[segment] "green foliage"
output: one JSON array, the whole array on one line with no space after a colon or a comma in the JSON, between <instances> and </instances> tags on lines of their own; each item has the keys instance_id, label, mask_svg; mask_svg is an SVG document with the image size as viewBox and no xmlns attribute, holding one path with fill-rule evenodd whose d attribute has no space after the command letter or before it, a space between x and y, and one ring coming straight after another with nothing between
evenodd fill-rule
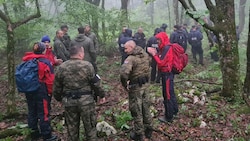
<instances>
[{"instance_id":1,"label":"green foliage","mask_svg":"<svg viewBox=\"0 0 250 141\"><path fill-rule=\"evenodd\" d=\"M116 127L122 129L129 129L129 125L128 124L127 125L128 121L132 120L132 116L131 116L130 112L126 111L122 111L120 114L116 114L115 116L116 122Z\"/></svg>"},{"instance_id":2,"label":"green foliage","mask_svg":"<svg viewBox=\"0 0 250 141\"><path fill-rule=\"evenodd\" d=\"M8 137L4 139L1 139L1 141L15 141L10 137Z\"/></svg>"}]
</instances>

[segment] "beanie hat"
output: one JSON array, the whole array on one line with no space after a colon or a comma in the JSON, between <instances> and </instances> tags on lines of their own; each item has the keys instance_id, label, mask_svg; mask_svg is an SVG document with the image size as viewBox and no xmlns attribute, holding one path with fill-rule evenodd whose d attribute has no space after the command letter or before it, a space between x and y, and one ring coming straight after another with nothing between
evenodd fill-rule
<instances>
[{"instance_id":1,"label":"beanie hat","mask_svg":"<svg viewBox=\"0 0 250 141\"><path fill-rule=\"evenodd\" d=\"M46 41L50 42L50 37L48 35L44 35L41 40L41 42L46 42Z\"/></svg>"},{"instance_id":2,"label":"beanie hat","mask_svg":"<svg viewBox=\"0 0 250 141\"><path fill-rule=\"evenodd\" d=\"M167 24L163 23L161 27L162 29L167 30L165 29L169 26Z\"/></svg>"},{"instance_id":3,"label":"beanie hat","mask_svg":"<svg viewBox=\"0 0 250 141\"><path fill-rule=\"evenodd\" d=\"M44 43L43 42L39 42L35 44L33 48L35 54L42 54L44 51L46 47Z\"/></svg>"}]
</instances>

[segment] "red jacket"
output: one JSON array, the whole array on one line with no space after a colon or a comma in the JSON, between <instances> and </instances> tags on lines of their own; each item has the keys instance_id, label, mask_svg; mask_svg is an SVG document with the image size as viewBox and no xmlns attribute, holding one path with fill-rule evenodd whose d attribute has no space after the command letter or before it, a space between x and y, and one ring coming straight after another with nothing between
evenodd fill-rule
<instances>
[{"instance_id":1,"label":"red jacket","mask_svg":"<svg viewBox=\"0 0 250 141\"><path fill-rule=\"evenodd\" d=\"M166 33L165 32L161 32L154 36L159 40L161 40L161 43L157 45L159 45L159 51L157 55L153 56L156 62L157 62L158 68L161 72L171 72L172 70L173 55L172 48L167 44L171 44L170 43L169 39Z\"/></svg>"},{"instance_id":2,"label":"red jacket","mask_svg":"<svg viewBox=\"0 0 250 141\"><path fill-rule=\"evenodd\" d=\"M55 56L53 52L52 48L47 48L45 54L48 59L49 59L52 64L53 67L56 63L55 60Z\"/></svg>"},{"instance_id":3,"label":"red jacket","mask_svg":"<svg viewBox=\"0 0 250 141\"><path fill-rule=\"evenodd\" d=\"M26 52L24 57L22 59L23 61L27 61L35 58L44 58L45 62L41 61L38 62L38 70L39 78L40 82L45 83L47 87L48 94L52 94L53 83L54 79L54 71L52 65L52 64L48 58L43 54L35 54L32 52Z\"/></svg>"}]
</instances>

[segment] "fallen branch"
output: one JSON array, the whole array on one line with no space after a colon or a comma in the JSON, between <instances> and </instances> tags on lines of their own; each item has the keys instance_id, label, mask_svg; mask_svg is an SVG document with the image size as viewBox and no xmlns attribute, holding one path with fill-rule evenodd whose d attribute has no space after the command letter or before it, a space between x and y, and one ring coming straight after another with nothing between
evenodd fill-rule
<instances>
[{"instance_id":1,"label":"fallen branch","mask_svg":"<svg viewBox=\"0 0 250 141\"><path fill-rule=\"evenodd\" d=\"M169 137L167 138L171 139L171 136L167 134L167 133L163 131L158 129L152 128L153 131L159 133L164 134L162 135Z\"/></svg>"},{"instance_id":2,"label":"fallen branch","mask_svg":"<svg viewBox=\"0 0 250 141\"><path fill-rule=\"evenodd\" d=\"M17 135L19 136L22 135L22 129L6 129L0 132L0 139L2 139L10 136Z\"/></svg>"},{"instance_id":3,"label":"fallen branch","mask_svg":"<svg viewBox=\"0 0 250 141\"><path fill-rule=\"evenodd\" d=\"M181 79L183 80L175 81L175 83L179 83L184 81L188 81L197 82L209 84L219 85L223 85L221 84L213 82L205 81L204 81L196 79Z\"/></svg>"}]
</instances>

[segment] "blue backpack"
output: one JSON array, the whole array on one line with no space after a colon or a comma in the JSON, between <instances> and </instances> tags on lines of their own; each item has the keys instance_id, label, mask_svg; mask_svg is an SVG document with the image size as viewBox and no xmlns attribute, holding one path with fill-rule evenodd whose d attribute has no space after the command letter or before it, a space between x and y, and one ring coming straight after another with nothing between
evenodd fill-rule
<instances>
[{"instance_id":1,"label":"blue backpack","mask_svg":"<svg viewBox=\"0 0 250 141\"><path fill-rule=\"evenodd\" d=\"M37 58L31 60L23 62L19 65L16 68L15 75L16 85L19 92L24 93L28 93L35 92L40 86L38 71L38 65L39 59L35 59Z\"/></svg>"}]
</instances>

